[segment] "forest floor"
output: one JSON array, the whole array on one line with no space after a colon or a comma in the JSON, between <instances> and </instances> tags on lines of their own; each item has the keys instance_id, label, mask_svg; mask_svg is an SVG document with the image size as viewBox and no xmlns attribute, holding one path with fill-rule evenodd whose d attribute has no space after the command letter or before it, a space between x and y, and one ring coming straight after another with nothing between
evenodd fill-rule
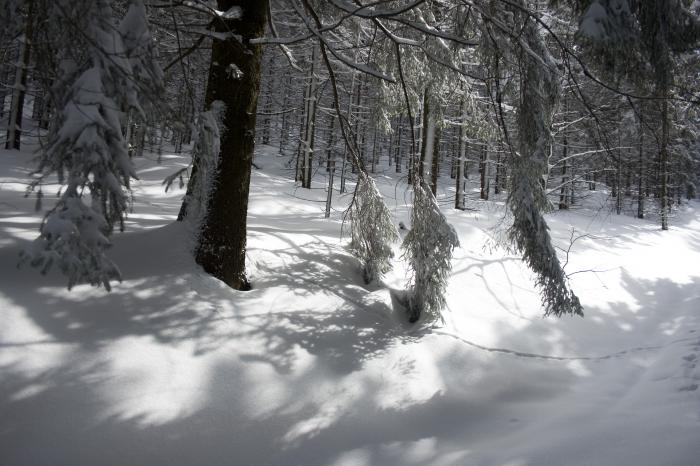
<instances>
[{"instance_id":1,"label":"forest floor","mask_svg":"<svg viewBox=\"0 0 700 466\"><path fill-rule=\"evenodd\" d=\"M264 147L258 155L251 188L248 261L253 291L236 293L202 272L191 259L189 228L175 222L183 190L164 192L161 182L187 159L165 153L159 165L152 154L135 160L141 180L134 183L134 207L123 233L115 233L111 252L125 279L110 292L81 285L66 291L64 278L56 271L44 276L27 266L17 268L18 253L36 236L41 214L34 211L35 199L23 199L31 154L0 151L0 464L5 465L437 465L692 465L700 458L700 205L694 201L675 212L669 232L661 232L655 220L639 220L598 208L605 192L593 193L581 208L547 215L557 246L569 251L566 270L585 308L585 317L545 318L531 275L518 256L498 246L504 203L471 199L465 211L451 209L450 190L439 193L445 213L460 235L448 289L445 324L408 324L395 297L406 288L406 272L397 243L394 269L380 284L366 285L341 233L342 212L350 197L336 195L331 219L323 219L325 172L319 168L312 191L296 187L283 159ZM396 219L410 226L407 187L383 160L377 180ZM54 200L46 194L45 208Z\"/></svg>"}]
</instances>

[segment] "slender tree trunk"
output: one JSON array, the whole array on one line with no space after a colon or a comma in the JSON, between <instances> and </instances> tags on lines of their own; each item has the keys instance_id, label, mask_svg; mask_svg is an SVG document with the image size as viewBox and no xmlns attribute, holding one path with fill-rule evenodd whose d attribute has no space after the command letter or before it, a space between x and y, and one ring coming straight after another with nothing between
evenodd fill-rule
<instances>
[{"instance_id":1,"label":"slender tree trunk","mask_svg":"<svg viewBox=\"0 0 700 466\"><path fill-rule=\"evenodd\" d=\"M435 197L437 194L437 187L439 174L440 164L440 149L439 151L442 132L441 128L434 128L434 137L432 145L431 168L431 174L430 187L433 194Z\"/></svg>"},{"instance_id":2,"label":"slender tree trunk","mask_svg":"<svg viewBox=\"0 0 700 466\"><path fill-rule=\"evenodd\" d=\"M327 168L329 181L327 195L326 203L325 212L324 218L329 218L332 205L332 199L334 179L335 169L335 160L329 160Z\"/></svg>"},{"instance_id":3,"label":"slender tree trunk","mask_svg":"<svg viewBox=\"0 0 700 466\"><path fill-rule=\"evenodd\" d=\"M308 99L305 129L302 172L302 187L309 189L311 188L312 169L314 150L317 102L317 84L316 69L318 65L318 54L315 47L313 46L311 60L312 64L310 70L308 94Z\"/></svg>"},{"instance_id":4,"label":"slender tree trunk","mask_svg":"<svg viewBox=\"0 0 700 466\"><path fill-rule=\"evenodd\" d=\"M426 168L426 163L428 163L428 158L430 154L428 140L432 135L430 125L431 120L429 116L430 108L428 93L425 89L423 96L423 101L422 116L421 120L422 126L420 148L420 161L418 169L418 175L420 179L424 179Z\"/></svg>"},{"instance_id":5,"label":"slender tree trunk","mask_svg":"<svg viewBox=\"0 0 700 466\"><path fill-rule=\"evenodd\" d=\"M272 94L274 82L274 72L273 67L274 61L274 57L271 53L267 61L267 77L266 75L267 82L265 88L265 103L263 106L264 110L263 111L264 115L262 127L262 133L261 140L262 144L266 145L270 144L271 124L272 114Z\"/></svg>"},{"instance_id":6,"label":"slender tree trunk","mask_svg":"<svg viewBox=\"0 0 700 466\"><path fill-rule=\"evenodd\" d=\"M662 87L662 132L660 154L660 165L661 189L660 193L661 207L661 224L662 230L668 230L669 193L668 152L669 127L668 92L668 84L666 81Z\"/></svg>"},{"instance_id":7,"label":"slender tree trunk","mask_svg":"<svg viewBox=\"0 0 700 466\"><path fill-rule=\"evenodd\" d=\"M11 110L9 117L5 149L14 149L19 150L21 145L22 122L23 118L23 110L26 91L29 62L31 50L31 43L33 35L33 20L34 0L29 0L24 33L19 52L16 72L16 76L12 98Z\"/></svg>"},{"instance_id":8,"label":"slender tree trunk","mask_svg":"<svg viewBox=\"0 0 700 466\"><path fill-rule=\"evenodd\" d=\"M132 123L133 119L130 111L128 111L125 116L125 122L124 126L125 130L124 139L127 145L127 149L128 151L129 157L133 157L133 143L132 145L133 132Z\"/></svg>"},{"instance_id":9,"label":"slender tree trunk","mask_svg":"<svg viewBox=\"0 0 700 466\"><path fill-rule=\"evenodd\" d=\"M341 180L339 192L341 194L345 193L346 189L346 170L348 155L347 145L346 144L344 151L342 160L341 171Z\"/></svg>"},{"instance_id":10,"label":"slender tree trunk","mask_svg":"<svg viewBox=\"0 0 700 466\"><path fill-rule=\"evenodd\" d=\"M376 169L377 159L377 140L378 136L377 131L378 133L376 126L374 130L372 149L371 160L371 173L375 173Z\"/></svg>"},{"instance_id":11,"label":"slender tree trunk","mask_svg":"<svg viewBox=\"0 0 700 466\"><path fill-rule=\"evenodd\" d=\"M182 138L183 144L188 145L191 143L192 135L192 124L194 120L195 115L194 108L194 100L188 100L185 105L183 121L186 122Z\"/></svg>"},{"instance_id":12,"label":"slender tree trunk","mask_svg":"<svg viewBox=\"0 0 700 466\"><path fill-rule=\"evenodd\" d=\"M470 156L469 151L470 153L470 148L469 141L465 138L464 157L463 174L465 182L465 191L466 189L466 182L469 178L469 171L470 163L469 165Z\"/></svg>"},{"instance_id":13,"label":"slender tree trunk","mask_svg":"<svg viewBox=\"0 0 700 466\"><path fill-rule=\"evenodd\" d=\"M183 122L188 123L186 115L186 110L188 97L185 91L184 79L181 83L179 91L180 98L179 107L179 115L182 119ZM184 128L179 128L174 131L173 137L174 153L181 153L182 151L184 136ZM133 130L130 126L130 136ZM128 142L131 140L127 140Z\"/></svg>"},{"instance_id":14,"label":"slender tree trunk","mask_svg":"<svg viewBox=\"0 0 700 466\"><path fill-rule=\"evenodd\" d=\"M364 76L360 76L358 80L356 91L357 91L354 115L355 117L353 130L355 135L355 140L358 146L359 151L358 155L364 164L365 158L365 149L364 145L365 139L363 128L364 124L363 121L364 117L362 107L362 94L365 80ZM352 162L351 167L352 173L356 173L357 169L356 164ZM355 78L355 73L353 73L353 83Z\"/></svg>"},{"instance_id":15,"label":"slender tree trunk","mask_svg":"<svg viewBox=\"0 0 700 466\"><path fill-rule=\"evenodd\" d=\"M568 166L566 157L568 156L568 143L566 135L564 135L563 140L563 146L562 159L563 157L562 175L560 193L559 210L568 209L569 205L567 197L567 184L568 180L567 173Z\"/></svg>"},{"instance_id":16,"label":"slender tree trunk","mask_svg":"<svg viewBox=\"0 0 700 466\"><path fill-rule=\"evenodd\" d=\"M297 148L295 175L295 181L303 181L303 170L302 159L305 149L304 145L306 141L306 135L310 102L311 100L309 91L310 89L310 85L305 85L302 104L303 111L300 117L299 132Z\"/></svg>"},{"instance_id":17,"label":"slender tree trunk","mask_svg":"<svg viewBox=\"0 0 700 466\"><path fill-rule=\"evenodd\" d=\"M4 63L0 64L0 118L4 117L5 113L5 102L7 94L7 90L10 86L9 87L9 82L11 78L10 66ZM7 49L5 53L11 53Z\"/></svg>"},{"instance_id":18,"label":"slender tree trunk","mask_svg":"<svg viewBox=\"0 0 700 466\"><path fill-rule=\"evenodd\" d=\"M395 169L396 173L401 173L402 157L402 144L403 122L403 115L400 113L397 128L397 141L395 151Z\"/></svg>"},{"instance_id":19,"label":"slender tree trunk","mask_svg":"<svg viewBox=\"0 0 700 466\"><path fill-rule=\"evenodd\" d=\"M286 152L289 135L289 125L290 113L286 111L289 105L289 95L291 91L292 78L290 73L286 81L284 92L284 98L282 106L282 110L283 110L280 134L279 145L279 154L282 155Z\"/></svg>"},{"instance_id":20,"label":"slender tree trunk","mask_svg":"<svg viewBox=\"0 0 700 466\"><path fill-rule=\"evenodd\" d=\"M480 198L484 200L488 200L489 191L487 183L488 171L488 143L489 142L485 141L483 147L480 164Z\"/></svg>"},{"instance_id":21,"label":"slender tree trunk","mask_svg":"<svg viewBox=\"0 0 700 466\"><path fill-rule=\"evenodd\" d=\"M575 190L576 186L577 168L575 159L571 161L569 183L567 191L569 193L568 206L573 206L576 202L576 192Z\"/></svg>"},{"instance_id":22,"label":"slender tree trunk","mask_svg":"<svg viewBox=\"0 0 700 466\"><path fill-rule=\"evenodd\" d=\"M457 174L457 166L459 162L459 139L460 129L454 128L450 133L451 137L450 140L451 144L451 148L449 152L451 154L450 161L450 175L451 179L455 179ZM457 133L457 137L454 136L454 131L458 132Z\"/></svg>"},{"instance_id":23,"label":"slender tree trunk","mask_svg":"<svg viewBox=\"0 0 700 466\"><path fill-rule=\"evenodd\" d=\"M455 176L456 184L455 209L463 209L463 188L464 168L466 160L466 125L464 124L465 112L465 99L463 95L460 103L460 107L462 123L459 128L459 135L457 157L456 172Z\"/></svg>"},{"instance_id":24,"label":"slender tree trunk","mask_svg":"<svg viewBox=\"0 0 700 466\"><path fill-rule=\"evenodd\" d=\"M616 214L619 215L621 214L623 193L622 188L622 155L623 151L621 147L622 142L621 135L622 128L620 127L618 130L618 157L614 184L616 188L615 190L616 198Z\"/></svg>"},{"instance_id":25,"label":"slender tree trunk","mask_svg":"<svg viewBox=\"0 0 700 466\"><path fill-rule=\"evenodd\" d=\"M330 173L331 167L331 162L333 162L333 169L335 169L334 156L333 146L334 144L334 129L336 116L334 111L330 116L330 121L328 133L328 137L326 143L326 171ZM335 111L335 101L333 101L331 105L331 109Z\"/></svg>"},{"instance_id":26,"label":"slender tree trunk","mask_svg":"<svg viewBox=\"0 0 700 466\"><path fill-rule=\"evenodd\" d=\"M502 148L500 144L497 146L496 163L496 167L494 185L494 194L496 195L500 194L501 190L502 176L502 170L503 166L502 161Z\"/></svg>"},{"instance_id":27,"label":"slender tree trunk","mask_svg":"<svg viewBox=\"0 0 700 466\"><path fill-rule=\"evenodd\" d=\"M45 90L40 86L35 90L34 97L34 101L32 107L32 113L31 118L38 122L42 117L44 109L45 103Z\"/></svg>"},{"instance_id":28,"label":"slender tree trunk","mask_svg":"<svg viewBox=\"0 0 700 466\"><path fill-rule=\"evenodd\" d=\"M393 163L394 153L395 138L396 134L393 130L394 126L394 120L393 120L391 121L390 122L390 127L392 130L389 136L388 147L388 152L387 150L388 158L388 163L390 169Z\"/></svg>"},{"instance_id":29,"label":"slender tree trunk","mask_svg":"<svg viewBox=\"0 0 700 466\"><path fill-rule=\"evenodd\" d=\"M242 15L239 19L220 19L214 22L217 32L226 32L231 38L224 40L214 38L212 42L212 58L207 88L206 104L219 100L225 104L221 149L216 177L213 181L205 218L201 228L195 259L207 272L223 281L234 289L244 290L250 288L245 272L247 210L252 160L253 160L257 101L260 87L260 65L263 47L248 43L251 39L261 37L264 32L267 18L268 0L218 0L218 10L227 11L234 7L241 7ZM239 68L243 74L236 80L231 79L230 70L233 66Z\"/></svg>"}]
</instances>

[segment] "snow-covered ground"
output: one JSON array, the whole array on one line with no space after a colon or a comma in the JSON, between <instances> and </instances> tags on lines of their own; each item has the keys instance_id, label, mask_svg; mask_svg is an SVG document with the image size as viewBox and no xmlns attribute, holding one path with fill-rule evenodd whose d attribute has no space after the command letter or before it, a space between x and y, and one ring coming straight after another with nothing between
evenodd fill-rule
<instances>
[{"instance_id":1,"label":"snow-covered ground","mask_svg":"<svg viewBox=\"0 0 700 466\"><path fill-rule=\"evenodd\" d=\"M331 219L323 219L325 174L319 170L313 191L296 188L279 157L262 150L251 186L248 259L254 290L234 292L200 271L188 253L189 232L174 221L183 191L164 192L160 182L186 159L166 154L159 166L151 156L136 160L141 180L134 185L135 204L125 233L115 234L112 252L125 278L111 293L81 285L67 292L64 278L54 271L44 277L27 266L17 269L18 254L36 234L40 214L34 212L35 200L22 198L31 161L28 154L0 151L0 465L19 465L694 465L700 462L700 204L694 202L677 213L670 231L662 233L655 223L586 208L547 216L559 247L568 249L573 227L575 240L565 267L585 308L586 318L545 319L529 272L517 256L492 245L503 208L498 202L469 201L474 210L455 211L445 199L445 214L458 231L462 247L456 251L445 325L411 327L391 296L405 288L406 277L397 244L396 268L378 285L364 286L357 262L348 252L340 235L343 207L350 199L336 195ZM397 221L409 222L406 187L388 172L376 176Z\"/></svg>"}]
</instances>

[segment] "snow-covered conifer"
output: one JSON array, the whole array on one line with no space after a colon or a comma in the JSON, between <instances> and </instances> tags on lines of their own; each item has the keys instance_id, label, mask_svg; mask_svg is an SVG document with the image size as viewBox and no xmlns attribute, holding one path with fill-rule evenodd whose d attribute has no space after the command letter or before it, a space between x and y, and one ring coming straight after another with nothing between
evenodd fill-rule
<instances>
[{"instance_id":1,"label":"snow-covered conifer","mask_svg":"<svg viewBox=\"0 0 700 466\"><path fill-rule=\"evenodd\" d=\"M354 199L348 213L350 222L351 236L350 248L354 255L359 258L363 266L363 275L365 282L369 283L379 278L391 268L390 260L393 256L391 244L399 239L398 233L392 221L391 214L386 205L373 180L363 170L360 171Z\"/></svg>"},{"instance_id":2,"label":"snow-covered conifer","mask_svg":"<svg viewBox=\"0 0 700 466\"><path fill-rule=\"evenodd\" d=\"M409 321L416 322L422 313L426 313L432 319L441 318L441 312L445 305L445 291L449 274L451 270L451 261L454 248L459 246L458 235L442 213L430 188L424 181L414 185L414 201L412 213L412 228L403 241L402 248L412 274L408 300Z\"/></svg>"},{"instance_id":3,"label":"snow-covered conifer","mask_svg":"<svg viewBox=\"0 0 700 466\"><path fill-rule=\"evenodd\" d=\"M157 61L157 51L148 26L146 10L142 0L131 0L126 14L119 24L119 30L124 48L124 53L130 63L131 73L129 77L134 83L138 97L136 102L130 103L135 107L140 107L146 110L153 110L153 107L161 107L160 99L156 98L164 94L163 72Z\"/></svg>"},{"instance_id":4,"label":"snow-covered conifer","mask_svg":"<svg viewBox=\"0 0 700 466\"><path fill-rule=\"evenodd\" d=\"M544 187L544 179L547 175L551 143L551 126L559 95L559 77L556 65L538 28L531 20L523 27L523 39L532 53L522 53L521 98L518 110L519 154L513 160L511 190L508 197L508 204L514 220L509 232L509 237L516 249L522 253L525 261L537 276L536 282L540 289L546 315L583 314L580 302L571 290L552 243L548 227L542 212L548 208Z\"/></svg>"},{"instance_id":5,"label":"snow-covered conifer","mask_svg":"<svg viewBox=\"0 0 700 466\"><path fill-rule=\"evenodd\" d=\"M31 185L34 190L48 176L55 173L62 187L58 202L47 214L40 228L40 235L22 259L45 271L55 264L68 276L68 287L83 282L110 288L109 281L120 278L119 269L104 253L110 244L108 238L117 223L121 229L130 204L130 179L136 177L122 132L121 120L129 110L145 116L141 102L156 102L159 97L147 91L163 87L152 83L147 89L139 85L141 81L159 79L156 64L144 65L148 60L150 45L137 45L149 38L144 19L136 20L138 14L145 14L140 0L133 0L127 19L119 28L114 22L110 5L104 0L83 4L90 11L80 11L76 8L57 8L68 17L62 19L75 25L83 18L90 18L85 32L85 54L72 53L70 42L62 44L64 57L74 56L63 60L61 74L54 90L57 100L57 117L48 136L48 145L41 155L37 173L41 176Z\"/></svg>"}]
</instances>

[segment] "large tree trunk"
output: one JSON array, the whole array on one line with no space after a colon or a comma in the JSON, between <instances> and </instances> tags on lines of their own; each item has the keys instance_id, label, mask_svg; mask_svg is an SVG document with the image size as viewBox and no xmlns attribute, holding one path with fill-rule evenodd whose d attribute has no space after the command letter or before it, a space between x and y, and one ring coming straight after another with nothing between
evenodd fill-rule
<instances>
[{"instance_id":1,"label":"large tree trunk","mask_svg":"<svg viewBox=\"0 0 700 466\"><path fill-rule=\"evenodd\" d=\"M248 43L252 39L262 36L267 18L268 0L218 0L218 10L227 11L237 6L242 8L241 18L214 21L218 32L227 33L233 36L226 40L214 39L212 45L212 59L207 88L206 100L207 106L218 99L226 105L223 121L221 148L216 176L213 181L205 218L201 227L196 253L196 261L210 274L220 279L233 288L242 290L250 287L245 275L246 226L251 168L253 157L257 99L259 94L262 47ZM232 76L231 69L241 71L236 76Z\"/></svg>"}]
</instances>

